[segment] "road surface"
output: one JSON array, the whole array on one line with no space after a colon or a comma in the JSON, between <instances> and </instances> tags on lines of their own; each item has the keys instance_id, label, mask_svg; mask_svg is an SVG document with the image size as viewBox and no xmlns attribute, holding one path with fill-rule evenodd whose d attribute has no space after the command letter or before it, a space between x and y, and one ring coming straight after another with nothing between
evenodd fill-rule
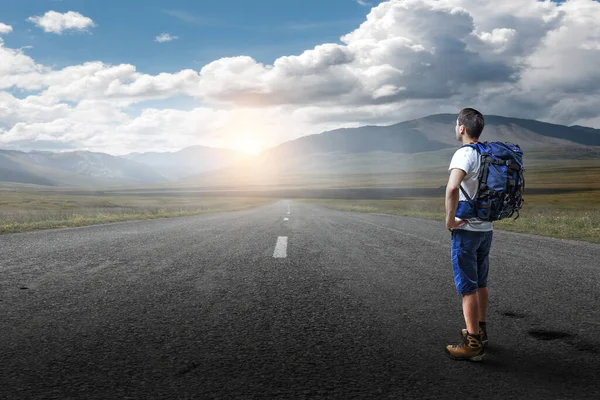
<instances>
[{"instance_id":1,"label":"road surface","mask_svg":"<svg viewBox=\"0 0 600 400\"><path fill-rule=\"evenodd\" d=\"M489 348L483 363L454 362L444 355L444 345L457 341L464 324L450 266L450 235L440 222L386 215L340 212L295 201L280 201L250 210L192 217L131 222L0 236L0 399L258 399L267 398L290 399L508 398L597 399L600 395L600 245L495 231L490 270Z\"/></svg>"}]
</instances>

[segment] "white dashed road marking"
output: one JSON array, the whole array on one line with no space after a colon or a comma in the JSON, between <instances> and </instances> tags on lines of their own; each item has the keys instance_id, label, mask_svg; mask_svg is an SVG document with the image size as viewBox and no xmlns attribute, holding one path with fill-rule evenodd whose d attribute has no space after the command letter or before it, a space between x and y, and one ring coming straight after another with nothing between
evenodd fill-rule
<instances>
[{"instance_id":1,"label":"white dashed road marking","mask_svg":"<svg viewBox=\"0 0 600 400\"><path fill-rule=\"evenodd\" d=\"M288 237L278 237L275 248L273 256L275 258L286 258L287 256L287 251Z\"/></svg>"},{"instance_id":2,"label":"white dashed road marking","mask_svg":"<svg viewBox=\"0 0 600 400\"><path fill-rule=\"evenodd\" d=\"M284 218L284 221L288 221L290 219L288 218Z\"/></svg>"}]
</instances>

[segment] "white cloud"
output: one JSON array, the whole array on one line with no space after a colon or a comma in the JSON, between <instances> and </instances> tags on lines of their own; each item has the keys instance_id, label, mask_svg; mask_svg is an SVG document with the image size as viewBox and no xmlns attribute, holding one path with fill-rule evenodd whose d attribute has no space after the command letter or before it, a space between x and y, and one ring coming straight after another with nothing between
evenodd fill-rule
<instances>
[{"instance_id":1,"label":"white cloud","mask_svg":"<svg viewBox=\"0 0 600 400\"><path fill-rule=\"evenodd\" d=\"M9 49L0 41L0 147L29 145L34 148L41 140L67 147L80 146L97 150L115 152L174 149L193 144L231 146L237 135L248 131L270 145L303 135L330 129L368 124L387 124L440 112L455 112L467 105L475 105L484 113L536 119L565 124L600 124L600 70L597 66L600 55L600 3L592 0L572 0L564 2L509 0L494 3L483 0L392 0L373 7L362 24L341 38L340 43L325 43L296 55L281 56L271 64L263 64L247 56L223 58L209 63L198 71L184 70L174 73L144 74L131 64L112 65L96 61L55 69L37 62L22 49ZM188 96L197 101L197 107L185 111L155 106L133 115L130 106L143 101L177 97Z\"/></svg>"},{"instance_id":2,"label":"white cloud","mask_svg":"<svg viewBox=\"0 0 600 400\"><path fill-rule=\"evenodd\" d=\"M160 35L156 36L155 41L162 43L167 42L178 39L178 37L176 36L171 35L167 33L161 33Z\"/></svg>"},{"instance_id":3,"label":"white cloud","mask_svg":"<svg viewBox=\"0 0 600 400\"><path fill-rule=\"evenodd\" d=\"M126 114L112 102L84 101L74 107L64 104L35 105L33 99L23 100L13 99L8 103L0 96L0 120L11 120L9 126L0 126L0 148L44 149L51 143L53 147L82 148L119 154L140 150L157 151L178 150L196 143L216 147L239 147L240 134L252 138L265 146L274 146L282 139L289 140L307 133L315 133L300 118L294 118L291 111L275 107L267 110L238 108L229 110L201 107L186 111L171 109L144 109L139 116L133 117ZM20 115L6 115L3 110L9 110ZM281 135L282 128L286 133Z\"/></svg>"},{"instance_id":4,"label":"white cloud","mask_svg":"<svg viewBox=\"0 0 600 400\"><path fill-rule=\"evenodd\" d=\"M0 89L14 88L30 91L40 91L42 95L66 101L97 100L108 100L119 101L125 105L145 100L165 98L178 94L196 94L195 88L199 79L198 73L192 70L183 70L175 74L163 73L154 76L137 72L135 66L128 64L124 64L113 66L98 62L91 62L67 67L60 70L52 70L44 66L37 64L20 50L13 50L0 47L0 55L5 55L6 63L0 64Z\"/></svg>"},{"instance_id":5,"label":"white cloud","mask_svg":"<svg viewBox=\"0 0 600 400\"><path fill-rule=\"evenodd\" d=\"M60 104L56 101L38 96L29 96L23 99L18 99L6 92L0 92L0 128L8 128L20 122L27 121L27 123L41 123L50 122L57 118L67 116L70 108L65 104Z\"/></svg>"},{"instance_id":6,"label":"white cloud","mask_svg":"<svg viewBox=\"0 0 600 400\"><path fill-rule=\"evenodd\" d=\"M0 42L0 58L2 61L0 64L0 90L9 88L16 85L16 82L20 81L20 76L26 76L29 74L40 74L51 70L41 65L36 64L34 60L28 56L24 54L23 50L6 48L1 40Z\"/></svg>"},{"instance_id":7,"label":"white cloud","mask_svg":"<svg viewBox=\"0 0 600 400\"><path fill-rule=\"evenodd\" d=\"M5 23L0 23L0 34L6 34L12 32L13 29L12 26L4 24Z\"/></svg>"},{"instance_id":8,"label":"white cloud","mask_svg":"<svg viewBox=\"0 0 600 400\"><path fill-rule=\"evenodd\" d=\"M69 11L63 14L55 11L48 11L42 16L37 16L29 17L27 20L33 23L44 30L46 32L51 33L62 34L64 31L73 30L83 31L96 26L93 20L77 12Z\"/></svg>"},{"instance_id":9,"label":"white cloud","mask_svg":"<svg viewBox=\"0 0 600 400\"><path fill-rule=\"evenodd\" d=\"M476 98L483 109L498 113L569 123L573 118L564 113L548 113L549 107L565 103L565 97L574 97L586 92L596 93L600 84L600 73L595 66L600 56L600 28L592 22L600 16L600 3L590 0L572 0L567 3L507 1L495 4L481 0L391 0L373 8L361 26L341 38L343 44L324 44L297 56L282 57L270 65L263 65L248 57L223 59L214 62L202 68L200 86L204 95L215 100L232 102L239 105L266 106L276 104L321 105L321 109L341 105L349 109L358 106L397 104L395 108L410 109L402 104L426 101L430 109L437 109L439 103L458 108ZM573 58L580 60L574 68L566 68ZM551 102L545 100L554 91Z\"/></svg>"},{"instance_id":10,"label":"white cloud","mask_svg":"<svg viewBox=\"0 0 600 400\"><path fill-rule=\"evenodd\" d=\"M356 0L357 3L362 6L371 6L371 3L368 2L363 0Z\"/></svg>"},{"instance_id":11,"label":"white cloud","mask_svg":"<svg viewBox=\"0 0 600 400\"><path fill-rule=\"evenodd\" d=\"M377 104L418 99L446 99L461 93L467 85L475 89L491 83L509 81L515 72L514 66L499 59L489 59L469 49L466 41L470 40L475 28L472 16L464 9L454 5L449 1L425 0L406 0L386 2L372 9L365 22L357 29L341 38L343 44L323 44L298 56L281 57L271 66L262 65L249 58L221 59L204 67L201 71L201 86L205 94L217 100L224 100L246 105L335 103L349 104Z\"/></svg>"}]
</instances>

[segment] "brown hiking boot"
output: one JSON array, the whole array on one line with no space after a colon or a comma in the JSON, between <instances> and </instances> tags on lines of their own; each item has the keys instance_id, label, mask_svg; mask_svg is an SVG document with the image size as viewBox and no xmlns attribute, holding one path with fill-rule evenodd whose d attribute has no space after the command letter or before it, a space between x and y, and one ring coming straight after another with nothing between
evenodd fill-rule
<instances>
[{"instance_id":1,"label":"brown hiking boot","mask_svg":"<svg viewBox=\"0 0 600 400\"><path fill-rule=\"evenodd\" d=\"M485 326L480 325L479 328L479 335L480 335L483 346L487 346L489 340L488 339L487 330ZM462 329L461 334L461 339L462 337L463 341L467 334L467 329Z\"/></svg>"},{"instance_id":2,"label":"brown hiking boot","mask_svg":"<svg viewBox=\"0 0 600 400\"><path fill-rule=\"evenodd\" d=\"M473 361L477 362L482 360L485 353L484 351L484 347L480 339L468 333L463 339L462 343L454 345L448 345L445 349L446 353L451 359L456 360L464 360Z\"/></svg>"}]
</instances>

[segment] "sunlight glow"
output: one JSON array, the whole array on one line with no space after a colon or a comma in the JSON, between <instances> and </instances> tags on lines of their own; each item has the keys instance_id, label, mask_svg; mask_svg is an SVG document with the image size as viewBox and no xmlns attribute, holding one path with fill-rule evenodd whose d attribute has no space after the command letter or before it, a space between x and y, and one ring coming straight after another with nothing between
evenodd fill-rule
<instances>
[{"instance_id":1,"label":"sunlight glow","mask_svg":"<svg viewBox=\"0 0 600 400\"><path fill-rule=\"evenodd\" d=\"M232 146L234 149L247 154L255 155L259 153L263 150L263 146L261 142L257 140L253 132L245 132L237 138L232 139Z\"/></svg>"}]
</instances>

